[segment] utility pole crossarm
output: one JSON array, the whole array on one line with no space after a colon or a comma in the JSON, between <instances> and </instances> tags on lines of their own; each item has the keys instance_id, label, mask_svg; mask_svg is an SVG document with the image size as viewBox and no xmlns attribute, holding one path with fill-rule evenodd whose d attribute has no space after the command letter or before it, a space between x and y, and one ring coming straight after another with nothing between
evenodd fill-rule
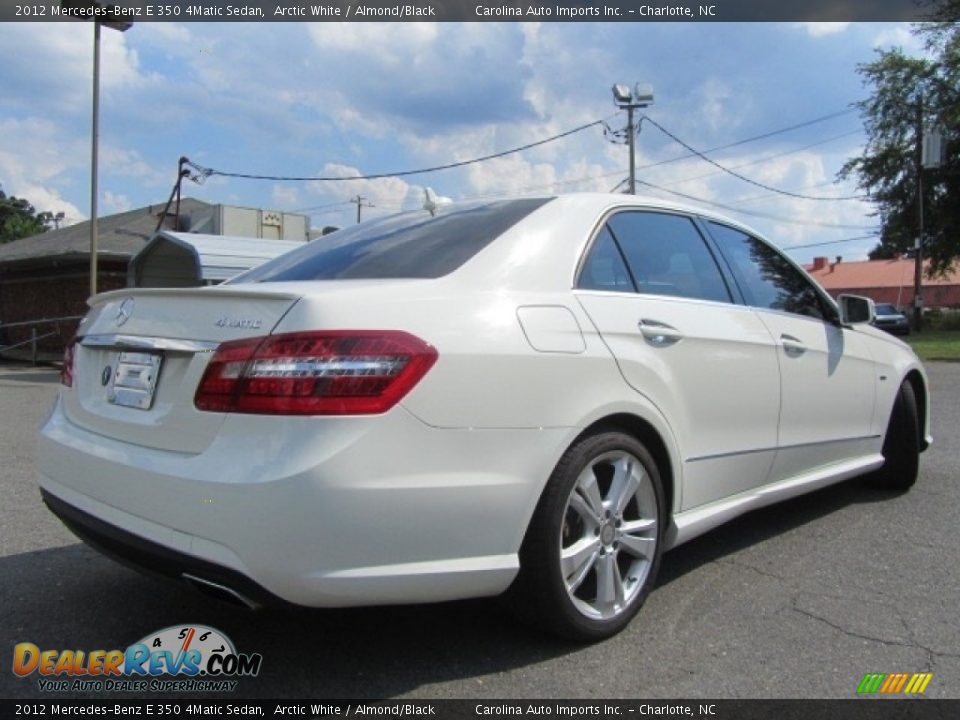
<instances>
[{"instance_id":1,"label":"utility pole crossarm","mask_svg":"<svg viewBox=\"0 0 960 720\"><path fill-rule=\"evenodd\" d=\"M349 202L357 206L357 210L356 221L358 225L361 221L361 207L375 207L374 203L364 202L368 198L366 198L358 194L354 199L349 200Z\"/></svg>"}]
</instances>

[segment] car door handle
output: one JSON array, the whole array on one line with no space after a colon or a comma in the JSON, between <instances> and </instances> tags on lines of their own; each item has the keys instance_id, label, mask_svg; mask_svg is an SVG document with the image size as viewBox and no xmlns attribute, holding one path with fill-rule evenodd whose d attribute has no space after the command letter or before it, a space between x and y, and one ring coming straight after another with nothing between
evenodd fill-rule
<instances>
[{"instance_id":1,"label":"car door handle","mask_svg":"<svg viewBox=\"0 0 960 720\"><path fill-rule=\"evenodd\" d=\"M672 345L684 338L683 334L675 328L665 323L648 319L641 319L638 324L639 329L647 343L655 347L667 347Z\"/></svg>"},{"instance_id":2,"label":"car door handle","mask_svg":"<svg viewBox=\"0 0 960 720\"><path fill-rule=\"evenodd\" d=\"M786 334L782 334L780 337L785 353L791 357L798 357L802 355L806 352L806 347L801 340L793 336Z\"/></svg>"}]
</instances>

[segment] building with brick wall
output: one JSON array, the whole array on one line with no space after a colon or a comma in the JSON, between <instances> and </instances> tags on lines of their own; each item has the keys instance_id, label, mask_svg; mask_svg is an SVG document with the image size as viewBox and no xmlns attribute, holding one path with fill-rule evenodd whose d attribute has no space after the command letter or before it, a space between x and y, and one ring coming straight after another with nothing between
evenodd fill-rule
<instances>
[{"instance_id":1,"label":"building with brick wall","mask_svg":"<svg viewBox=\"0 0 960 720\"><path fill-rule=\"evenodd\" d=\"M89 292L90 222L84 222L0 245L0 324L33 322L63 318L77 318L85 314ZM126 288L128 264L131 258L144 248L158 227L165 207L161 203L98 219L98 291ZM61 353L65 343L73 336L78 321L74 319L34 325L40 337L39 348L43 353ZM5 328L0 345L12 345L31 339L31 326ZM211 208L207 202L185 198L180 204L180 218ZM164 217L163 227L176 230L184 229L176 216Z\"/></svg>"},{"instance_id":2,"label":"building with brick wall","mask_svg":"<svg viewBox=\"0 0 960 720\"><path fill-rule=\"evenodd\" d=\"M103 292L140 284L130 273L132 259L138 258L141 276L149 263L151 271L148 275L174 277L191 276L194 284L216 283L312 238L309 217L297 213L208 203L186 198L164 215L165 205L150 206L98 219L98 291ZM73 337L79 318L86 313L89 290L90 222L85 222L0 245L0 350L29 341L34 328L39 336L38 349L46 356L61 354L65 343ZM31 325L9 327L9 323L27 323Z\"/></svg>"},{"instance_id":3,"label":"building with brick wall","mask_svg":"<svg viewBox=\"0 0 960 720\"><path fill-rule=\"evenodd\" d=\"M833 298L842 293L866 296L880 303L890 303L901 308L912 307L914 300L914 260L902 257L888 260L844 261L839 257L832 260L825 257L816 257L811 265L804 266ZM960 268L956 268L947 275L929 278L924 271L922 296L926 308L960 308Z\"/></svg>"}]
</instances>

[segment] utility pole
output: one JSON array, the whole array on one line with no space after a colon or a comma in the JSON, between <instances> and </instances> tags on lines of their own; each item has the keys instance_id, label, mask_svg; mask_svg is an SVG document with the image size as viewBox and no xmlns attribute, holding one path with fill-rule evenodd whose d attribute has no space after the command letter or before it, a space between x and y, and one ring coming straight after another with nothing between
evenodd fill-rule
<instances>
[{"instance_id":1,"label":"utility pole","mask_svg":"<svg viewBox=\"0 0 960 720\"><path fill-rule=\"evenodd\" d=\"M100 51L101 26L124 32L134 24L117 17L115 4L109 7L101 0L60 0L60 5L63 10L78 10L83 12L67 16L82 20L92 20L94 25L91 142L91 187L89 289L91 295L96 295L98 288L98 205L97 201L98 187L99 121Z\"/></svg>"},{"instance_id":2,"label":"utility pole","mask_svg":"<svg viewBox=\"0 0 960 720\"><path fill-rule=\"evenodd\" d=\"M368 199L358 194L355 199L348 201L353 204L356 204L357 209L356 221L358 225L361 221L361 207L376 207L371 203L362 202Z\"/></svg>"},{"instance_id":3,"label":"utility pole","mask_svg":"<svg viewBox=\"0 0 960 720\"><path fill-rule=\"evenodd\" d=\"M628 194L635 195L636 191L635 144L634 115L635 105L627 105L628 119L627 127L628 139L629 165Z\"/></svg>"},{"instance_id":4,"label":"utility pole","mask_svg":"<svg viewBox=\"0 0 960 720\"><path fill-rule=\"evenodd\" d=\"M628 194L636 194L635 143L635 134L634 111L639 108L645 108L652 104L654 99L652 85L638 83L633 90L625 84L615 84L612 88L615 103L619 108L627 110L628 119L626 132L629 155L629 163Z\"/></svg>"},{"instance_id":5,"label":"utility pole","mask_svg":"<svg viewBox=\"0 0 960 720\"><path fill-rule=\"evenodd\" d=\"M100 74L100 23L94 19L93 77L92 94L91 168L90 231L89 290L91 296L96 295L98 290L98 167L99 142L99 96Z\"/></svg>"},{"instance_id":6,"label":"utility pole","mask_svg":"<svg viewBox=\"0 0 960 720\"><path fill-rule=\"evenodd\" d=\"M914 295L913 319L914 329L918 332L922 330L923 297L922 291L924 228L923 173L923 126L924 116L923 97L922 92L917 101L915 110L916 116L915 138L916 142L915 153L915 164L917 196L918 230L915 242Z\"/></svg>"}]
</instances>

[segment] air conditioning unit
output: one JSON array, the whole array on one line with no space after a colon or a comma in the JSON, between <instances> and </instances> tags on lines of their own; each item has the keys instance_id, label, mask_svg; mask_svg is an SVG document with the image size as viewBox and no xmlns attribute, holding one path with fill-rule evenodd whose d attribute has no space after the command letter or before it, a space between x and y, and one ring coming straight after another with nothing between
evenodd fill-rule
<instances>
[{"instance_id":1,"label":"air conditioning unit","mask_svg":"<svg viewBox=\"0 0 960 720\"><path fill-rule=\"evenodd\" d=\"M189 232L206 234L281 240L306 241L309 235L309 218L304 215L282 211L224 205L220 204L190 215Z\"/></svg>"}]
</instances>

